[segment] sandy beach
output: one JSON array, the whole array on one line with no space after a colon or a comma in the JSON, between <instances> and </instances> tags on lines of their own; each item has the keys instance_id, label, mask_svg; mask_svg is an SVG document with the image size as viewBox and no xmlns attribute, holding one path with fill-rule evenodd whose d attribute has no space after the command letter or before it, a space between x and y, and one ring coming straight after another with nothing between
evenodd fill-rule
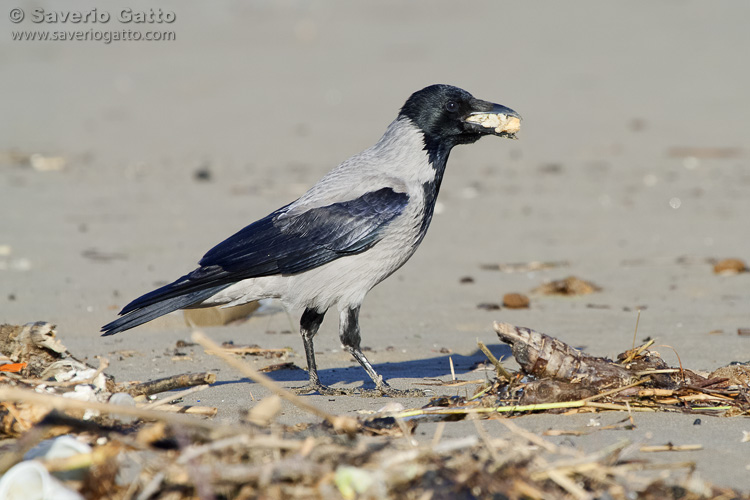
<instances>
[{"instance_id":1,"label":"sandy beach","mask_svg":"<svg viewBox=\"0 0 750 500\"><path fill-rule=\"evenodd\" d=\"M486 357L476 348L478 339L515 369L510 351L492 331L493 320L534 328L598 356L612 357L631 347L639 309L638 342L653 337L666 362L708 372L730 363L750 361L750 337L737 334L750 326L750 273L716 275L712 263L721 258L750 259L749 87L750 4L743 2L506 2L264 2L158 3L160 9L176 14L172 23L120 23L121 10L149 11L154 2L115 3L107 24L34 23L32 9L60 10L59 3L44 0L21 6L27 18L16 24L2 11L0 43L0 209L0 323L53 322L68 349L80 357L106 356L117 380L147 380L184 372L217 370L218 384L185 400L220 408L216 419L230 422L269 393L196 347L174 348L193 332L179 312L114 337L100 338L98 331L129 301L192 270L204 252L239 229L298 197L338 163L376 142L410 93L433 83L448 83L517 110L524 118L518 141L490 138L453 150L430 231L412 260L368 295L361 312L362 342L378 372L401 390L450 376L449 356L461 380L483 379L490 374L473 368ZM750 428L747 417L723 418L673 413L635 414L635 429L548 438L557 443L594 450L624 439L643 444L702 444L700 451L636 455L652 461L695 461L700 478L750 493L750 443L740 441ZM200 329L217 341L293 350L286 360L305 368L296 312L270 302L244 322ZM366 374L339 345L336 314L329 314L315 340L322 382L348 388L373 386ZM173 41L13 41L12 31L123 30L174 32ZM527 430L588 429L627 418L615 412L568 416L544 414L513 419ZM539 296L529 293L544 282L576 275L601 287L598 293L574 297ZM333 414L377 410L388 401L382 398L307 396ZM498 304L511 291L531 296L531 308L488 310L478 304ZM561 263L548 269L504 273L486 265L536 262ZM284 387L302 385L308 377L304 369L271 372ZM291 423L312 419L289 404L280 420ZM65 10L89 11L101 3L71 0ZM446 436L474 432L474 426L448 425ZM417 439L431 439L434 423L418 427ZM427 398L399 399L406 408L424 406ZM500 436L508 429L490 420L485 429ZM245 358L259 369L279 359ZM466 390L434 387L435 394L451 395Z\"/></svg>"}]
</instances>

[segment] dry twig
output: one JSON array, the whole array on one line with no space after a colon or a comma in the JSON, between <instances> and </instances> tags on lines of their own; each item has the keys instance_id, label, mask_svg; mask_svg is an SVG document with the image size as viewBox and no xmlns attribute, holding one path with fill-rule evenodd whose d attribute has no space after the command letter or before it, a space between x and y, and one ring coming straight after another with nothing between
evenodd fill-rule
<instances>
[{"instance_id":1,"label":"dry twig","mask_svg":"<svg viewBox=\"0 0 750 500\"><path fill-rule=\"evenodd\" d=\"M155 394L206 384L213 384L216 380L216 374L207 372L192 374L183 374L177 375L124 387L121 391L127 393L134 397L141 395L149 396Z\"/></svg>"},{"instance_id":2,"label":"dry twig","mask_svg":"<svg viewBox=\"0 0 750 500\"><path fill-rule=\"evenodd\" d=\"M237 359L230 354L224 351L222 347L217 344L200 332L193 332L192 340L201 345L207 353L215 355L244 375L301 409L328 421L335 429L348 433L354 433L359 429L360 425L358 421L349 417L332 415L319 408L280 386L266 375L257 371L249 365Z\"/></svg>"}]
</instances>

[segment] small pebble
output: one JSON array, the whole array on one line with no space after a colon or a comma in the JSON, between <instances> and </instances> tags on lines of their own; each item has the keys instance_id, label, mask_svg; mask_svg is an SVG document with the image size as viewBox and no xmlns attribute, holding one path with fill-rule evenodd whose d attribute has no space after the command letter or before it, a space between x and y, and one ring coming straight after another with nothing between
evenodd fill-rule
<instances>
[{"instance_id":1,"label":"small pebble","mask_svg":"<svg viewBox=\"0 0 750 500\"><path fill-rule=\"evenodd\" d=\"M517 293L509 293L503 296L503 305L508 308L513 309L517 309L528 308L530 304L529 298L525 295Z\"/></svg>"},{"instance_id":2,"label":"small pebble","mask_svg":"<svg viewBox=\"0 0 750 500\"><path fill-rule=\"evenodd\" d=\"M558 163L547 163L549 164L544 164L538 167L539 173L546 174L561 174L563 171L563 165Z\"/></svg>"},{"instance_id":3,"label":"small pebble","mask_svg":"<svg viewBox=\"0 0 750 500\"><path fill-rule=\"evenodd\" d=\"M206 182L212 180L212 173L208 166L204 166L199 168L194 172L193 176L195 181Z\"/></svg>"},{"instance_id":4,"label":"small pebble","mask_svg":"<svg viewBox=\"0 0 750 500\"><path fill-rule=\"evenodd\" d=\"M748 271L747 265L743 260L734 258L730 258L721 260L715 264L714 269L714 273L724 275L732 275Z\"/></svg>"},{"instance_id":5,"label":"small pebble","mask_svg":"<svg viewBox=\"0 0 750 500\"><path fill-rule=\"evenodd\" d=\"M700 418L698 418L694 420L693 425L701 425L701 423L702 423Z\"/></svg>"}]
</instances>

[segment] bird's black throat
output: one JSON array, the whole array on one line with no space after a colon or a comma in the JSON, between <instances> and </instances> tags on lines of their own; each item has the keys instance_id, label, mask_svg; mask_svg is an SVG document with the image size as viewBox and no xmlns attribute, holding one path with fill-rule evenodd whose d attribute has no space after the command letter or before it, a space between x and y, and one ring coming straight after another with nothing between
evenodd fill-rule
<instances>
[{"instance_id":1,"label":"bird's black throat","mask_svg":"<svg viewBox=\"0 0 750 500\"><path fill-rule=\"evenodd\" d=\"M418 242L421 242L425 235L431 221L434 211L435 205L450 153L455 144L451 141L440 138L432 137L425 133L424 138L425 145L424 149L427 154L429 163L435 171L434 180L423 183L424 199L425 204L424 215L421 224Z\"/></svg>"},{"instance_id":2,"label":"bird's black throat","mask_svg":"<svg viewBox=\"0 0 750 500\"><path fill-rule=\"evenodd\" d=\"M449 135L432 133L422 130L424 141L424 150L427 154L429 163L435 171L435 175L432 181L424 183L423 186L425 205L425 212L420 229L419 242L421 242L425 235L432 218L437 198L448 160L451 151L455 146L463 144L472 144L484 136L479 133L464 133L460 135Z\"/></svg>"}]
</instances>

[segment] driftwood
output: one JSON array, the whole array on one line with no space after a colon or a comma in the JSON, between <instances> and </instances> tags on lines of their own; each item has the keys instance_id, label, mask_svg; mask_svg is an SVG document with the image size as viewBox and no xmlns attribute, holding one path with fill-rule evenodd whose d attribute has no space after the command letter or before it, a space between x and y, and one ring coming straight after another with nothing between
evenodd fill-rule
<instances>
[{"instance_id":1,"label":"driftwood","mask_svg":"<svg viewBox=\"0 0 750 500\"><path fill-rule=\"evenodd\" d=\"M653 341L619 354L616 361L588 355L550 336L525 328L503 323L494 323L499 339L511 345L514 356L522 371L530 379L516 385L520 407L510 408L515 411L528 411L551 409L593 407L603 409L627 409L631 411L653 411L674 406L685 412L694 404L696 411L726 411L728 416L746 413L750 402L746 399L747 383L750 378L750 366L736 365L720 368L706 377L683 367L672 368L655 352L648 350ZM594 398L601 400L605 395L627 403L626 408L617 403L593 403ZM496 412L507 412L508 407L499 407Z\"/></svg>"},{"instance_id":2,"label":"driftwood","mask_svg":"<svg viewBox=\"0 0 750 500\"><path fill-rule=\"evenodd\" d=\"M609 388L630 384L636 378L631 371L606 359L590 356L554 338L527 328L497 322L493 325L501 341L511 345L514 356L525 373L540 378L551 378L573 383L582 382L588 385L595 385L601 388Z\"/></svg>"},{"instance_id":3,"label":"driftwood","mask_svg":"<svg viewBox=\"0 0 750 500\"><path fill-rule=\"evenodd\" d=\"M179 389L207 384L213 384L216 380L216 374L207 372L192 374L182 374L128 386L121 386L119 391L127 393L134 397L143 395L146 396Z\"/></svg>"}]
</instances>

